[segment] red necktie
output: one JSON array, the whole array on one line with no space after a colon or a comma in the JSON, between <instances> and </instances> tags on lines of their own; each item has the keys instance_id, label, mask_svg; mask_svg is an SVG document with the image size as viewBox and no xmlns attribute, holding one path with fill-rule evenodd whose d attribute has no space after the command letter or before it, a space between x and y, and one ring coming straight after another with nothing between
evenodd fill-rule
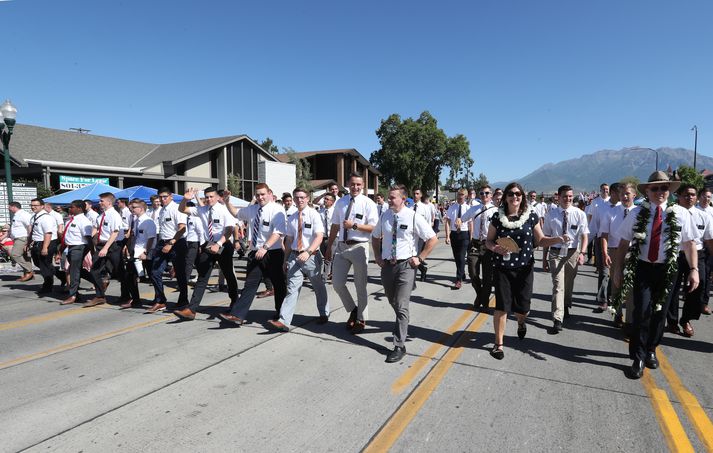
<instances>
[{"instance_id":1,"label":"red necktie","mask_svg":"<svg viewBox=\"0 0 713 453\"><path fill-rule=\"evenodd\" d=\"M661 207L657 205L655 215L653 220L648 253L648 260L652 263L656 262L658 258L659 246L661 234L662 226L662 216Z\"/></svg>"},{"instance_id":2,"label":"red necktie","mask_svg":"<svg viewBox=\"0 0 713 453\"><path fill-rule=\"evenodd\" d=\"M72 216L71 216L65 226L62 237L61 241L61 245L64 246L65 244L65 239L67 232L73 221L74 217Z\"/></svg>"}]
</instances>

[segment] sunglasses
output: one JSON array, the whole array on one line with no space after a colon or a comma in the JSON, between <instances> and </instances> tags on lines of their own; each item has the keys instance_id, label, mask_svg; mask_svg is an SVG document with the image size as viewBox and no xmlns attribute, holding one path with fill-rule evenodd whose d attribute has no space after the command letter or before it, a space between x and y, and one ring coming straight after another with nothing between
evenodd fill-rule
<instances>
[{"instance_id":1,"label":"sunglasses","mask_svg":"<svg viewBox=\"0 0 713 453\"><path fill-rule=\"evenodd\" d=\"M517 192L512 191L508 191L506 194L507 196L516 197L522 197L522 192L517 191Z\"/></svg>"},{"instance_id":2,"label":"sunglasses","mask_svg":"<svg viewBox=\"0 0 713 453\"><path fill-rule=\"evenodd\" d=\"M492 193L488 191L482 191L478 193L481 195L489 195Z\"/></svg>"},{"instance_id":3,"label":"sunglasses","mask_svg":"<svg viewBox=\"0 0 713 453\"><path fill-rule=\"evenodd\" d=\"M649 191L650 190L653 192L664 192L669 191L669 186L667 185L662 185L658 186L653 186L649 187Z\"/></svg>"}]
</instances>

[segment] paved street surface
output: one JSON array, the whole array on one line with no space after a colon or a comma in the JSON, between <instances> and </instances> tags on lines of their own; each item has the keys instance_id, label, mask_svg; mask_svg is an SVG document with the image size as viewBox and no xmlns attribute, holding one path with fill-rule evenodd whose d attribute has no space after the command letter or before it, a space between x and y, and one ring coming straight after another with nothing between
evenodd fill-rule
<instances>
[{"instance_id":1,"label":"paved street surface","mask_svg":"<svg viewBox=\"0 0 713 453\"><path fill-rule=\"evenodd\" d=\"M39 278L26 284L13 282L18 273L0 274L0 451L124 452L338 452L379 451L408 452L581 451L614 452L713 451L713 319L705 316L694 324L697 333L693 339L667 334L659 353L663 368L646 372L643 380L628 380L623 372L630 364L626 344L607 313L592 314L596 275L592 266L585 266L577 280L573 314L560 335L549 335L550 276L538 271L535 280L535 296L526 340L517 340L515 320L509 319L505 342L505 360L497 361L488 354L493 342L492 317L471 311L474 291L468 284L458 291L450 290L454 268L449 248L441 242L430 260L430 277L413 294L408 355L398 364L385 364L394 317L379 285L377 266L370 265L370 306L366 332L355 337L343 329L348 315L330 287L331 318L326 326L318 326L312 289L303 289L292 333L274 333L263 326L273 312L273 298L255 300L249 319L252 323L236 329L222 326L215 314L228 303L226 293L207 293L195 322L176 322L173 316L108 305L85 309L78 306L58 306L63 294L38 299ZM108 292L114 301L120 288L113 281ZM144 284L141 291L150 299L153 289ZM82 293L89 294L88 283L82 282Z\"/></svg>"}]
</instances>

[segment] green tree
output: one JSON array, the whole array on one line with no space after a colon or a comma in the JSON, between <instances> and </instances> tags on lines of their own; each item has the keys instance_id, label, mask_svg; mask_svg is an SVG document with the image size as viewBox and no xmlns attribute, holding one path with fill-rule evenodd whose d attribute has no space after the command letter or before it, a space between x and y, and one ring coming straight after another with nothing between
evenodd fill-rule
<instances>
[{"instance_id":1,"label":"green tree","mask_svg":"<svg viewBox=\"0 0 713 453\"><path fill-rule=\"evenodd\" d=\"M382 147L371 155L370 162L382 172L383 178L388 184L399 183L405 184L409 190L417 186L427 190L434 188L438 182L442 170L449 169L449 180L457 181L468 177L473 161L470 156L469 141L461 134L449 137L438 126L437 121L428 111L424 111L417 119L409 118L402 120L399 114L393 114L381 122L376 134Z\"/></svg>"},{"instance_id":2,"label":"green tree","mask_svg":"<svg viewBox=\"0 0 713 453\"><path fill-rule=\"evenodd\" d=\"M242 181L239 174L229 174L227 177L227 187L233 196L240 198L242 194Z\"/></svg>"},{"instance_id":3,"label":"green tree","mask_svg":"<svg viewBox=\"0 0 713 453\"><path fill-rule=\"evenodd\" d=\"M284 147L283 149L287 155L289 162L295 165L296 175L296 186L303 188L309 192L313 192L314 188L311 183L312 177L310 165L306 159L297 157L296 153L291 147Z\"/></svg>"},{"instance_id":4,"label":"green tree","mask_svg":"<svg viewBox=\"0 0 713 453\"><path fill-rule=\"evenodd\" d=\"M266 137L263 141L259 143L260 147L264 149L266 151L274 155L278 154L280 152L279 151L278 147L274 144L272 139L268 137Z\"/></svg>"},{"instance_id":5,"label":"green tree","mask_svg":"<svg viewBox=\"0 0 713 453\"><path fill-rule=\"evenodd\" d=\"M473 187L477 189L481 188L490 184L489 181L487 177L484 173L480 173L478 177L474 182L474 183Z\"/></svg>"},{"instance_id":6,"label":"green tree","mask_svg":"<svg viewBox=\"0 0 713 453\"><path fill-rule=\"evenodd\" d=\"M675 172L678 179L683 183L688 183L694 185L696 188L698 190L704 187L705 180L701 174L689 166L681 165Z\"/></svg>"}]
</instances>

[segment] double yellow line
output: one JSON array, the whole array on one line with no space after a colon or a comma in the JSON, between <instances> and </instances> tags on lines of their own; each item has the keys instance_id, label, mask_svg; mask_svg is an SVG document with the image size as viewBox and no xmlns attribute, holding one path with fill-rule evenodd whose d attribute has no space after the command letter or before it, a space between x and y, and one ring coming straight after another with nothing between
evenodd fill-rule
<instances>
[{"instance_id":1,"label":"double yellow line","mask_svg":"<svg viewBox=\"0 0 713 453\"><path fill-rule=\"evenodd\" d=\"M642 383L650 399L656 417L670 451L675 452L691 452L695 451L675 410L668 397L667 392L656 385L650 371L646 371L642 379ZM683 384L680 378L671 365L667 358L660 349L657 355L660 365L660 369L670 387L682 406L686 415L691 422L699 438L708 452L713 452L713 424L708 416L696 398Z\"/></svg>"}]
</instances>

